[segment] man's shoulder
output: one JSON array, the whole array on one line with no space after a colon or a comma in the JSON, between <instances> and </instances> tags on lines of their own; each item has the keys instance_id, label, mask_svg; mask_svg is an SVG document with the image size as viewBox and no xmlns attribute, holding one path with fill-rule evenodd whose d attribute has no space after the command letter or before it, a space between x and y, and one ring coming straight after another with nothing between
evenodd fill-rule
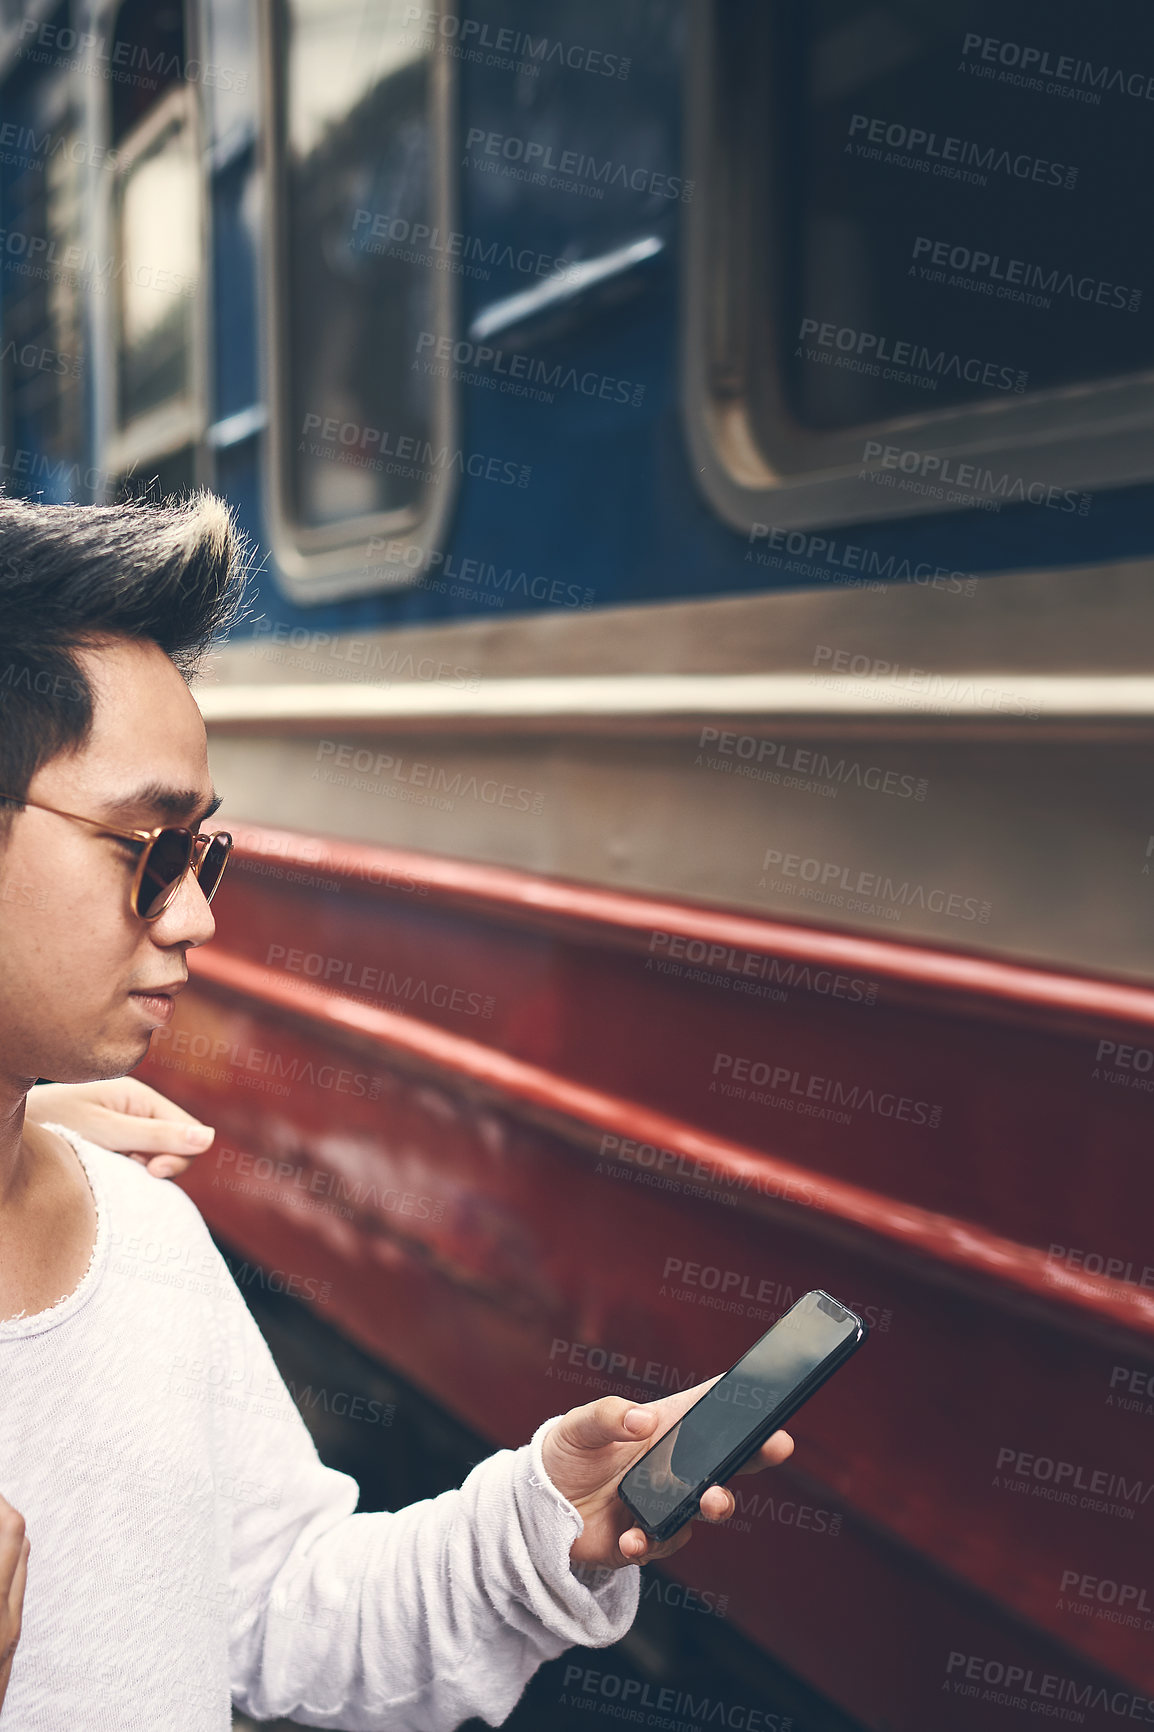
<instances>
[{"instance_id":1,"label":"man's shoulder","mask_svg":"<svg viewBox=\"0 0 1154 1732\"><path fill-rule=\"evenodd\" d=\"M209 1230L193 1198L172 1181L154 1177L137 1161L89 1140L64 1125L55 1122L45 1127L61 1133L79 1156L99 1203L107 1201L113 1229L122 1243L130 1235L159 1234L166 1242L215 1249Z\"/></svg>"}]
</instances>

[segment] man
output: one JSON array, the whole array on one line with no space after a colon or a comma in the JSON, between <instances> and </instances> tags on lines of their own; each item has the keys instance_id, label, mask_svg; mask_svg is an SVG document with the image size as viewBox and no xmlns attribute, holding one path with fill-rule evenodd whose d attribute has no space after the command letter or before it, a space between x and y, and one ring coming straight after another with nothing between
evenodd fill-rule
<instances>
[{"instance_id":1,"label":"man","mask_svg":"<svg viewBox=\"0 0 1154 1732\"><path fill-rule=\"evenodd\" d=\"M637 1563L670 1554L690 1535L651 1545L615 1495L622 1473L707 1385L643 1406L609 1397L544 1422L527 1445L482 1460L459 1488L395 1512L355 1513L356 1483L322 1464L266 1346L189 1196L65 1126L32 1123L25 1101L38 1076L72 1084L121 1077L140 1061L187 979L187 952L215 931L204 889L222 861L200 829L215 808L202 719L185 681L239 606L241 553L224 505L207 494L178 507L50 507L0 499L0 603L0 1390L0 1664L9 1671L0 1732L225 1732L233 1699L248 1713L326 1727L444 1729L475 1715L500 1725L538 1665L571 1645L606 1646L630 1627L639 1596ZM144 1249L158 1242L195 1273L178 1286L161 1284ZM707 1520L732 1514L733 1495L718 1486L700 1500ZM748 1467L784 1461L793 1441L778 1431Z\"/></svg>"}]
</instances>

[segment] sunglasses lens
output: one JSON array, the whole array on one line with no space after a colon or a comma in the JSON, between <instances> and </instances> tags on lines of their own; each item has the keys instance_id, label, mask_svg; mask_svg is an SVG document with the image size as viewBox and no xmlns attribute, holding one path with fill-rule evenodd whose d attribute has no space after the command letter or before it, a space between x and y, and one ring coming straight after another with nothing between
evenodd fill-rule
<instances>
[{"instance_id":1,"label":"sunglasses lens","mask_svg":"<svg viewBox=\"0 0 1154 1732\"><path fill-rule=\"evenodd\" d=\"M211 900L223 874L231 850L232 838L227 832L218 832L207 845L196 869L199 885L207 901Z\"/></svg>"},{"instance_id":2,"label":"sunglasses lens","mask_svg":"<svg viewBox=\"0 0 1154 1732\"><path fill-rule=\"evenodd\" d=\"M143 919L149 919L160 913L190 864L192 848L192 836L187 830L175 828L163 830L151 845L145 864L137 896L137 912Z\"/></svg>"}]
</instances>

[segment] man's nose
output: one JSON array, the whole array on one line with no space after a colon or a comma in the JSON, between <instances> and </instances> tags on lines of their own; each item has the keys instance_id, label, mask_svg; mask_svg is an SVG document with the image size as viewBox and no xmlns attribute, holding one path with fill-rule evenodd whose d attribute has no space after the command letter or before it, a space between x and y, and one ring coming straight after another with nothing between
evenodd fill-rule
<instances>
[{"instance_id":1,"label":"man's nose","mask_svg":"<svg viewBox=\"0 0 1154 1732\"><path fill-rule=\"evenodd\" d=\"M215 932L215 919L194 872L189 868L172 900L152 926L155 941L165 947L181 944L197 946L210 941Z\"/></svg>"}]
</instances>

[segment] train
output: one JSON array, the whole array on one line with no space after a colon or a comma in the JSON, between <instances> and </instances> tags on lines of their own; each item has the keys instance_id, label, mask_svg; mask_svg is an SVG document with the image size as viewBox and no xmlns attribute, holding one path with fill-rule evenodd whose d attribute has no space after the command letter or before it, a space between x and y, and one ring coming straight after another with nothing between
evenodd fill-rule
<instances>
[{"instance_id":1,"label":"train","mask_svg":"<svg viewBox=\"0 0 1154 1732\"><path fill-rule=\"evenodd\" d=\"M1154 1078L1151 763L1154 485L1150 244L1139 214L1154 28L1142 9L899 0L423 0L27 0L0 21L0 481L47 502L219 491L255 549L247 614L196 686L236 856L175 1019L139 1073L219 1130L186 1182L334 1452L391 1462L393 1494L601 1393L647 1399L722 1369L801 1292L820 1285L861 1310L869 1345L793 1422L797 1455L659 1571L631 1653L642 1677L672 1679L687 1647L710 1649L727 1713L757 1683L799 1726L979 1732L1023 1711L1101 1726L1154 1716L1149 1559L1154 1342L1149 1135ZM573 1721L553 1688L540 1724L587 1724L614 1696L594 1685Z\"/></svg>"}]
</instances>

